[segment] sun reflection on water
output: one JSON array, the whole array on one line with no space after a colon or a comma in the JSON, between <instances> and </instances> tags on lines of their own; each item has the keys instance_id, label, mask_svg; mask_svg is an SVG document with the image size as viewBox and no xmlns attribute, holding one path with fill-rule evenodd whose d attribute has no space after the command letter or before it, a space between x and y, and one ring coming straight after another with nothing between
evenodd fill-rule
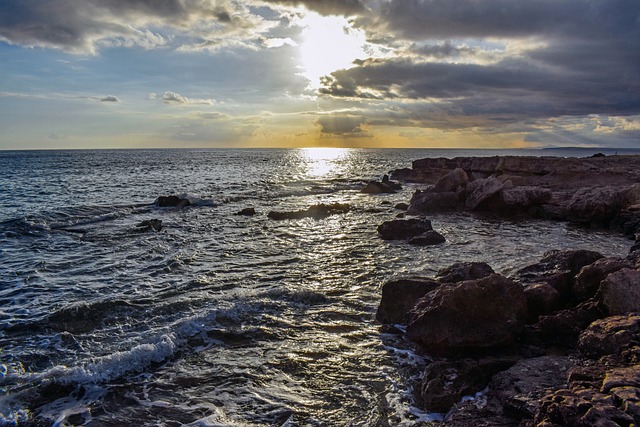
<instances>
[{"instance_id":1,"label":"sun reflection on water","mask_svg":"<svg viewBox=\"0 0 640 427\"><path fill-rule=\"evenodd\" d=\"M299 149L301 160L305 163L307 176L312 179L327 178L325 177L341 175L340 172L344 172L345 162L350 155L351 149L347 148L315 147L308 147Z\"/></svg>"}]
</instances>

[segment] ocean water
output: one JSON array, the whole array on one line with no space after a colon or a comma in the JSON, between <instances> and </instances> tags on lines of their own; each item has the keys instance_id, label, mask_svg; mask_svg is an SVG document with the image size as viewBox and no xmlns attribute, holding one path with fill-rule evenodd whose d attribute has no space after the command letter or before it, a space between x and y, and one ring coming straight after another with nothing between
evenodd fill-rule
<instances>
[{"instance_id":1,"label":"ocean water","mask_svg":"<svg viewBox=\"0 0 640 427\"><path fill-rule=\"evenodd\" d=\"M61 151L0 152L0 425L173 426L410 426L418 420L438 419L438 414L427 414L414 407L411 387L426 359L401 337L384 333L374 319L382 283L393 277L411 274L433 275L441 268L458 261L484 260L505 275L538 260L547 249L592 248L606 255L625 255L632 242L609 232L578 229L559 222L506 220L490 216L465 213L431 215L433 226L447 238L447 243L429 248L379 240L375 227L399 214L393 205L408 201L418 185L406 185L400 193L389 195L360 194L364 183L421 157L544 153L435 150L300 149L264 150L199 150ZM317 203L349 203L350 212L321 219L271 220L267 212L305 209ZM158 196L174 194L190 199L192 205L182 209L156 207L153 203ZM135 225L150 219L162 220L163 230L142 232ZM254 217L233 215L248 206L256 209ZM583 156L593 153L553 151L543 154Z\"/></svg>"}]
</instances>

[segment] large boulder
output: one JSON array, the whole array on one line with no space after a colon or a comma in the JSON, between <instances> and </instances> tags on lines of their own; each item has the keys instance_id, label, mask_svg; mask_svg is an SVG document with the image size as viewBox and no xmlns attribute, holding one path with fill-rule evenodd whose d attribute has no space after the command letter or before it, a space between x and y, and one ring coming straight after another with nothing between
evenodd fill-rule
<instances>
[{"instance_id":1,"label":"large boulder","mask_svg":"<svg viewBox=\"0 0 640 427\"><path fill-rule=\"evenodd\" d=\"M495 274L481 279L443 285L430 292L421 299L413 310L412 318L407 328L408 338L421 344L430 354L437 355L463 354L467 352L478 352L510 343L524 325L526 314L526 302L523 287L519 284L500 275Z\"/></svg>"},{"instance_id":2,"label":"large boulder","mask_svg":"<svg viewBox=\"0 0 640 427\"><path fill-rule=\"evenodd\" d=\"M606 279L600 284L600 298L610 315L622 314L626 314L630 312L640 311L640 271L628 268L624 268L608 275Z\"/></svg>"},{"instance_id":3,"label":"large boulder","mask_svg":"<svg viewBox=\"0 0 640 427\"><path fill-rule=\"evenodd\" d=\"M627 194L626 189L622 189L617 186L610 186L606 187L582 188L577 191L570 200L568 207L569 221L598 225L608 225L615 216L624 208L627 203Z\"/></svg>"},{"instance_id":4,"label":"large boulder","mask_svg":"<svg viewBox=\"0 0 640 427\"><path fill-rule=\"evenodd\" d=\"M577 301L581 302L594 297L598 290L602 281L610 274L624 268L634 268L630 261L618 258L602 258L589 265L582 268L576 277L573 287L573 295Z\"/></svg>"},{"instance_id":5,"label":"large boulder","mask_svg":"<svg viewBox=\"0 0 640 427\"><path fill-rule=\"evenodd\" d=\"M456 210L459 204L459 195L455 192L436 192L428 190L423 191L417 190L411 198L408 212L412 214L419 214L423 213Z\"/></svg>"},{"instance_id":6,"label":"large boulder","mask_svg":"<svg viewBox=\"0 0 640 427\"><path fill-rule=\"evenodd\" d=\"M377 230L383 240L402 240L411 238L422 234L433 229L430 220L426 219L419 219L413 218L405 220L401 219L388 221L384 222L378 226Z\"/></svg>"},{"instance_id":7,"label":"large boulder","mask_svg":"<svg viewBox=\"0 0 640 427\"><path fill-rule=\"evenodd\" d=\"M468 184L466 190L468 195L467 196L464 205L466 209L473 210L479 208L481 204L500 192L504 188L505 183L494 177L490 177L485 179L478 179Z\"/></svg>"},{"instance_id":8,"label":"large boulder","mask_svg":"<svg viewBox=\"0 0 640 427\"><path fill-rule=\"evenodd\" d=\"M578 343L578 347L583 354L594 358L612 354L620 354L631 347L640 343L640 314L628 314L630 315L613 316L602 319L598 319L591 324L580 335Z\"/></svg>"},{"instance_id":9,"label":"large boulder","mask_svg":"<svg viewBox=\"0 0 640 427\"><path fill-rule=\"evenodd\" d=\"M453 283L470 280L480 279L491 275L495 273L493 269L487 264L483 262L459 262L439 270L435 278L442 283Z\"/></svg>"},{"instance_id":10,"label":"large boulder","mask_svg":"<svg viewBox=\"0 0 640 427\"><path fill-rule=\"evenodd\" d=\"M376 318L379 322L387 324L407 324L409 312L422 297L439 286L438 282L430 278L414 277L392 280L387 282L383 285L381 301L376 314Z\"/></svg>"},{"instance_id":11,"label":"large boulder","mask_svg":"<svg viewBox=\"0 0 640 427\"><path fill-rule=\"evenodd\" d=\"M536 322L540 315L550 314L560 308L560 294L556 289L547 283L536 283L525 286L524 292L527 301L528 319L530 322Z\"/></svg>"},{"instance_id":12,"label":"large boulder","mask_svg":"<svg viewBox=\"0 0 640 427\"><path fill-rule=\"evenodd\" d=\"M469 181L469 179L465 171L461 168L457 168L452 171L438 180L435 185L434 190L436 192L456 192L460 187L464 188Z\"/></svg>"}]
</instances>

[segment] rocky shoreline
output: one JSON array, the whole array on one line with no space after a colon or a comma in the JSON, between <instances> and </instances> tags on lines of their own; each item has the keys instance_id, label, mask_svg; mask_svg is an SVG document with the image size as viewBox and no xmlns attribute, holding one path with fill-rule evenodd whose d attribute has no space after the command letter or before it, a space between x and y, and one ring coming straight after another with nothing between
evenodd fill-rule
<instances>
[{"instance_id":1,"label":"rocky shoreline","mask_svg":"<svg viewBox=\"0 0 640 427\"><path fill-rule=\"evenodd\" d=\"M588 158L524 157L519 156L416 160L412 168L393 171L391 179L424 184L425 188L414 193L406 214L423 217L430 213L457 210L493 212L502 215L568 221L591 227L605 227L617 230L636 240L629 253L617 258L607 258L588 250L550 251L539 262L519 270L513 277L503 277L485 263L458 263L442 270L434 278L410 277L385 283L376 317L384 330L403 334L431 359L416 389L416 402L427 411L445 413L443 426L631 426L640 424L640 156L596 156ZM432 231L426 217L386 222L379 229L382 238L390 238L388 230L393 225L392 236L408 239ZM462 399L476 394L477 399Z\"/></svg>"}]
</instances>

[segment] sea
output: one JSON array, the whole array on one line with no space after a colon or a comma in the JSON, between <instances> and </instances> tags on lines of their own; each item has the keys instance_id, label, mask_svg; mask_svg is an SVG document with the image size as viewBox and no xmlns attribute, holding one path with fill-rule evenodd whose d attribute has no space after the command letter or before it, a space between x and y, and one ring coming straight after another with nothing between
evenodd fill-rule
<instances>
[{"instance_id":1,"label":"sea","mask_svg":"<svg viewBox=\"0 0 640 427\"><path fill-rule=\"evenodd\" d=\"M485 214L455 213L429 215L434 228L448 239L442 245L419 247L400 241L381 241L376 226L399 215L396 203L409 201L418 184L406 184L396 194L374 195L360 193L365 184L396 168L410 167L413 160L427 157L484 156L505 154L587 156L601 150L458 150L305 148L297 149L221 149L0 151L0 426L409 426L442 418L417 408L412 392L429 357L401 336L374 321L383 283L407 275L434 276L438 270L459 261L486 261L497 271L508 276L554 249L592 249L610 256L625 256L633 242L607 230L587 230L560 222L508 219ZM349 212L321 218L274 220L267 213L302 210L321 203L349 204ZM191 201L187 208L157 207L155 199L172 194ZM163 222L160 232L139 225L154 218ZM255 208L255 216L235 215L245 208Z\"/></svg>"}]
</instances>

